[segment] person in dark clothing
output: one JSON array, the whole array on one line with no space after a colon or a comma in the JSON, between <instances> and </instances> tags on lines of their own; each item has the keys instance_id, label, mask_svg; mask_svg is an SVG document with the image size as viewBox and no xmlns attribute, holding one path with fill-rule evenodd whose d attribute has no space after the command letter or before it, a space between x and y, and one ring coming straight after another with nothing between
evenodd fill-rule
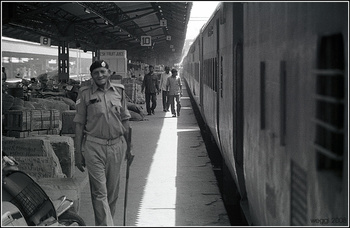
<instances>
[{"instance_id":1,"label":"person in dark clothing","mask_svg":"<svg viewBox=\"0 0 350 228\"><path fill-rule=\"evenodd\" d=\"M154 74L153 69L154 69L152 65L150 65L149 68L149 73L145 75L143 81L141 91L143 93L145 91L146 108L148 115L154 115L154 109L156 108L157 104L157 92L159 95L159 85L158 78L156 74ZM150 102L152 102L152 106L151 107Z\"/></svg>"},{"instance_id":2,"label":"person in dark clothing","mask_svg":"<svg viewBox=\"0 0 350 228\"><path fill-rule=\"evenodd\" d=\"M6 82L7 78L5 67L2 67L2 81L5 82Z\"/></svg>"}]
</instances>

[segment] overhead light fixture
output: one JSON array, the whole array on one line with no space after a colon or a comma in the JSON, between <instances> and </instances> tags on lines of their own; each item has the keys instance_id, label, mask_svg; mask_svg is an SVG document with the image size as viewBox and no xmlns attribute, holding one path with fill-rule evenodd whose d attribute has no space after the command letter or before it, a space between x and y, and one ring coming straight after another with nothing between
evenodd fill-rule
<instances>
[{"instance_id":1,"label":"overhead light fixture","mask_svg":"<svg viewBox=\"0 0 350 228\"><path fill-rule=\"evenodd\" d=\"M91 13L89 9L85 8L84 7L84 12L89 13L87 14Z\"/></svg>"},{"instance_id":2,"label":"overhead light fixture","mask_svg":"<svg viewBox=\"0 0 350 228\"><path fill-rule=\"evenodd\" d=\"M103 22L107 25L108 25L108 21L106 20Z\"/></svg>"}]
</instances>

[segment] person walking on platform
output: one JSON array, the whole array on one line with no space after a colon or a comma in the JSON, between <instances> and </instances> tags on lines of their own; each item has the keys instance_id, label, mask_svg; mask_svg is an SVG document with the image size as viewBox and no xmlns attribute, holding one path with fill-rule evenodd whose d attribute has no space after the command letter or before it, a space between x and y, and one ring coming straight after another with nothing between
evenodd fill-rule
<instances>
[{"instance_id":1,"label":"person walking on platform","mask_svg":"<svg viewBox=\"0 0 350 228\"><path fill-rule=\"evenodd\" d=\"M165 73L164 71L161 75L160 82L160 87L162 91L162 96L163 110L164 112L168 112L169 110L168 102L168 98L167 93L168 95L168 90L166 88L167 78L171 76L170 68L167 66L165 66Z\"/></svg>"},{"instance_id":2,"label":"person walking on platform","mask_svg":"<svg viewBox=\"0 0 350 228\"><path fill-rule=\"evenodd\" d=\"M122 85L112 85L110 81L111 72L107 63L102 60L96 60L90 67L90 73L92 77L92 85L81 87L79 91L76 103L76 114L73 121L76 123L75 144L76 154L76 165L80 171L84 172L86 167L88 171L92 202L95 218L95 226L114 226L113 219L116 209L116 203L118 198L121 166L123 159L129 159L131 155L130 148L129 132L130 130L129 119L131 116L127 108L124 89Z\"/></svg>"},{"instance_id":3,"label":"person walking on platform","mask_svg":"<svg viewBox=\"0 0 350 228\"><path fill-rule=\"evenodd\" d=\"M177 77L178 71L175 69L173 69L171 70L172 74L171 76L167 78L166 88L169 92L168 93L168 107L171 106L172 117L176 117L175 108L174 99L176 99L176 106L177 116L180 116L180 111L181 107L180 100L180 96L182 96L182 84L181 79L178 75Z\"/></svg>"},{"instance_id":4,"label":"person walking on platform","mask_svg":"<svg viewBox=\"0 0 350 228\"><path fill-rule=\"evenodd\" d=\"M155 114L154 111L157 105L157 92L159 95L159 86L158 79L157 75L154 74L153 69L154 69L152 65L150 65L149 68L149 73L145 75L143 81L141 91L142 94L145 90L145 94L146 108L148 115ZM150 102L152 102L152 106L151 107Z\"/></svg>"},{"instance_id":5,"label":"person walking on platform","mask_svg":"<svg viewBox=\"0 0 350 228\"><path fill-rule=\"evenodd\" d=\"M2 67L2 82L5 83L7 79L7 76L5 67Z\"/></svg>"}]
</instances>

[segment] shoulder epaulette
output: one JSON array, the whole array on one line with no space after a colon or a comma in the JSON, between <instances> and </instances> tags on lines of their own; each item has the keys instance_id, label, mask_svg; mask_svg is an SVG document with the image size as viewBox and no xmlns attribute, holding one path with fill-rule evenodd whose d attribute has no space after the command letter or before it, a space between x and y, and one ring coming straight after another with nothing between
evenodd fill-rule
<instances>
[{"instance_id":1,"label":"shoulder epaulette","mask_svg":"<svg viewBox=\"0 0 350 228\"><path fill-rule=\"evenodd\" d=\"M88 89L92 86L84 86L80 87L79 91L83 91Z\"/></svg>"},{"instance_id":2,"label":"shoulder epaulette","mask_svg":"<svg viewBox=\"0 0 350 228\"><path fill-rule=\"evenodd\" d=\"M122 89L125 90L125 88L123 84L115 83L111 83L114 87L118 89Z\"/></svg>"}]
</instances>

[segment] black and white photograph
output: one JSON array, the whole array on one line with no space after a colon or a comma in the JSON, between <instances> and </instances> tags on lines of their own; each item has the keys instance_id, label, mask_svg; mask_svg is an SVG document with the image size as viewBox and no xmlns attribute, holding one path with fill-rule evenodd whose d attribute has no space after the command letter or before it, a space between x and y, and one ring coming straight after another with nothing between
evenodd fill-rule
<instances>
[{"instance_id":1,"label":"black and white photograph","mask_svg":"<svg viewBox=\"0 0 350 228\"><path fill-rule=\"evenodd\" d=\"M2 176L1 201L2 226L21 226L190 227L244 227L251 226L274 227L308 226L349 227L349 1L1 1L2 112L1 129Z\"/></svg>"}]
</instances>

